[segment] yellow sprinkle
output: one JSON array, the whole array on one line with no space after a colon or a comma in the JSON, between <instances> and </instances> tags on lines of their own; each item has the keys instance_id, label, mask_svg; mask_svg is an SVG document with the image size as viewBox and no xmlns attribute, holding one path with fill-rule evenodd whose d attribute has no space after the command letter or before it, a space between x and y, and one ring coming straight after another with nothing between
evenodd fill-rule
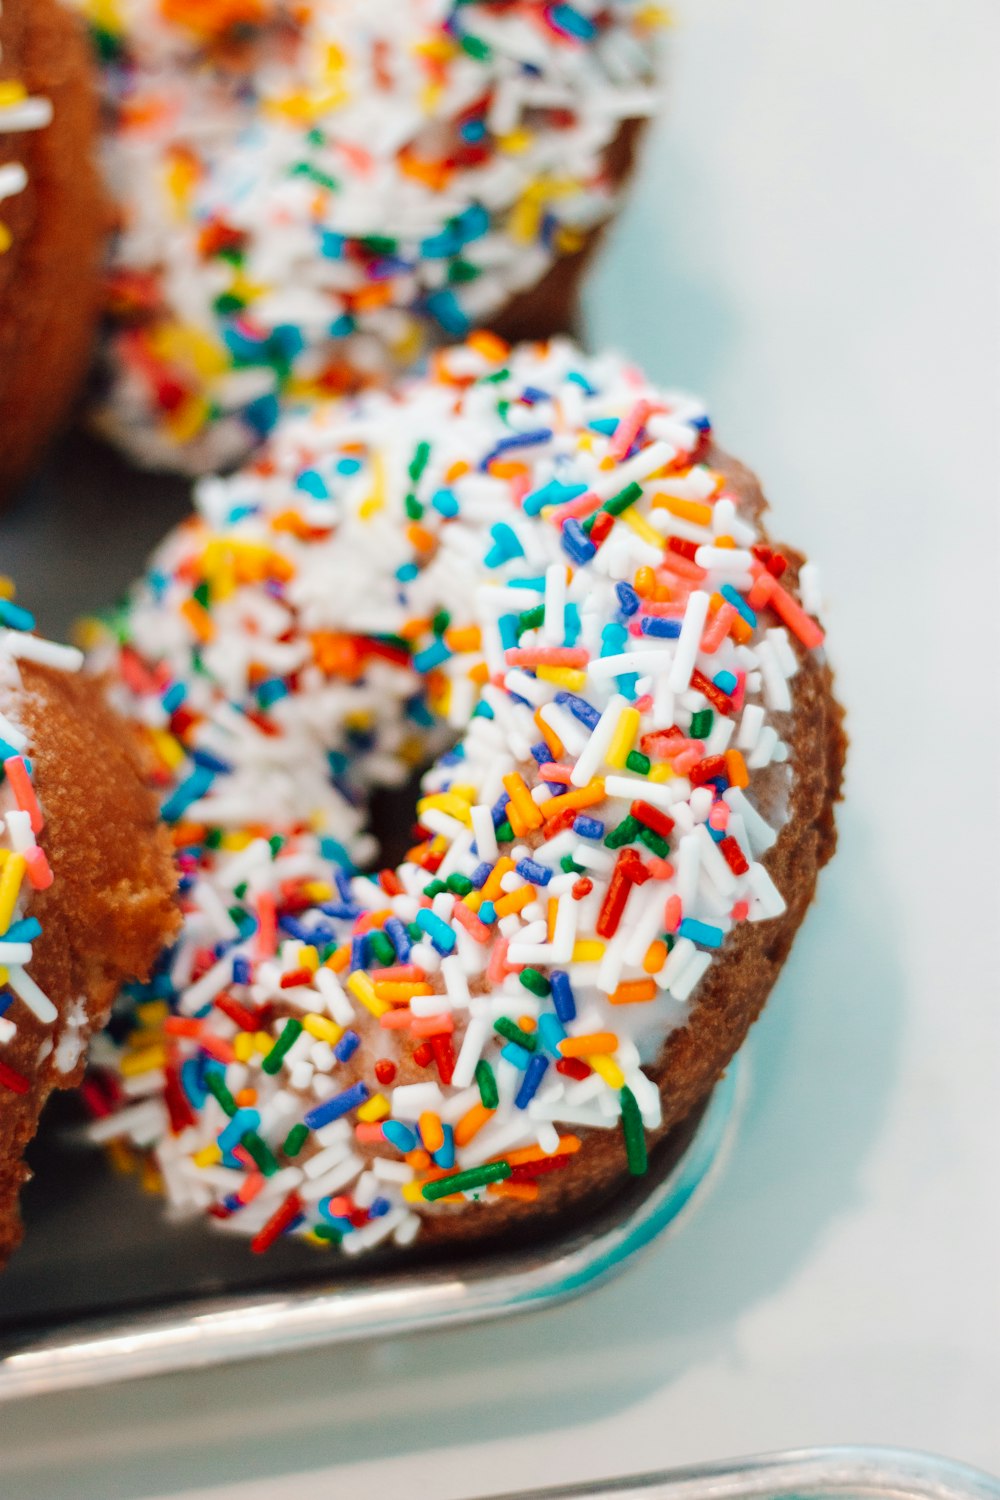
<instances>
[{"instance_id":1,"label":"yellow sprinkle","mask_svg":"<svg viewBox=\"0 0 1000 1500\"><path fill-rule=\"evenodd\" d=\"M253 835L246 831L236 831L223 835L221 846L226 852L239 852L247 848L253 840Z\"/></svg>"},{"instance_id":2,"label":"yellow sprinkle","mask_svg":"<svg viewBox=\"0 0 1000 1500\"><path fill-rule=\"evenodd\" d=\"M567 667L555 667L542 664L535 668L536 676L541 680L553 683L575 693L581 691L586 687L587 675L583 670Z\"/></svg>"},{"instance_id":3,"label":"yellow sprinkle","mask_svg":"<svg viewBox=\"0 0 1000 1500\"><path fill-rule=\"evenodd\" d=\"M7 984L9 980L9 969L4 965L0 965L0 984Z\"/></svg>"},{"instance_id":4,"label":"yellow sprinkle","mask_svg":"<svg viewBox=\"0 0 1000 1500\"><path fill-rule=\"evenodd\" d=\"M255 1049L264 1054L268 1053L273 1045L275 1039L268 1033L264 1031L260 1031L253 1036Z\"/></svg>"},{"instance_id":5,"label":"yellow sprinkle","mask_svg":"<svg viewBox=\"0 0 1000 1500\"><path fill-rule=\"evenodd\" d=\"M131 1077L140 1075L164 1067L166 1060L166 1053L163 1045L156 1045L142 1050L129 1053L122 1056L119 1061L119 1067L123 1077Z\"/></svg>"},{"instance_id":6,"label":"yellow sprinkle","mask_svg":"<svg viewBox=\"0 0 1000 1500\"><path fill-rule=\"evenodd\" d=\"M633 747L640 722L640 713L635 709L627 706L621 712L606 754L607 765L617 768L624 767L626 758Z\"/></svg>"},{"instance_id":7,"label":"yellow sprinkle","mask_svg":"<svg viewBox=\"0 0 1000 1500\"><path fill-rule=\"evenodd\" d=\"M222 1152L217 1143L212 1143L192 1155L192 1162L199 1168L211 1167L218 1164L222 1159Z\"/></svg>"},{"instance_id":8,"label":"yellow sprinkle","mask_svg":"<svg viewBox=\"0 0 1000 1500\"><path fill-rule=\"evenodd\" d=\"M135 1013L142 1026L151 1028L161 1025L169 1013L169 1006L165 1000L150 1000L141 1002L135 1006Z\"/></svg>"},{"instance_id":9,"label":"yellow sprinkle","mask_svg":"<svg viewBox=\"0 0 1000 1500\"><path fill-rule=\"evenodd\" d=\"M587 1064L612 1088L617 1091L625 1086L625 1077L620 1067L607 1055L591 1054L586 1059Z\"/></svg>"},{"instance_id":10,"label":"yellow sprinkle","mask_svg":"<svg viewBox=\"0 0 1000 1500\"><path fill-rule=\"evenodd\" d=\"M572 963L597 963L603 958L605 951L605 942L595 939L581 939L574 943L572 955Z\"/></svg>"},{"instance_id":11,"label":"yellow sprinkle","mask_svg":"<svg viewBox=\"0 0 1000 1500\"><path fill-rule=\"evenodd\" d=\"M181 443L189 441L204 429L211 417L211 407L206 400L190 393L175 407L164 414L164 423L174 441Z\"/></svg>"},{"instance_id":12,"label":"yellow sprinkle","mask_svg":"<svg viewBox=\"0 0 1000 1500\"><path fill-rule=\"evenodd\" d=\"M245 1064L249 1062L257 1049L254 1036L246 1032L239 1032L232 1040L234 1053L238 1061Z\"/></svg>"},{"instance_id":13,"label":"yellow sprinkle","mask_svg":"<svg viewBox=\"0 0 1000 1500\"><path fill-rule=\"evenodd\" d=\"M471 827L471 814L469 802L452 791L430 795L419 800L416 809L418 817L428 810L438 810Z\"/></svg>"},{"instance_id":14,"label":"yellow sprinkle","mask_svg":"<svg viewBox=\"0 0 1000 1500\"><path fill-rule=\"evenodd\" d=\"M5 933L10 925L18 898L22 881L26 870L26 862L23 855L11 852L0 873L0 933Z\"/></svg>"},{"instance_id":15,"label":"yellow sprinkle","mask_svg":"<svg viewBox=\"0 0 1000 1500\"><path fill-rule=\"evenodd\" d=\"M376 452L372 458L372 491L359 506L359 516L363 521L384 508L386 491L385 468L384 461L380 453Z\"/></svg>"},{"instance_id":16,"label":"yellow sprinkle","mask_svg":"<svg viewBox=\"0 0 1000 1500\"><path fill-rule=\"evenodd\" d=\"M663 537L644 517L637 513L634 506L623 512L620 518L641 538L660 551L664 547Z\"/></svg>"},{"instance_id":17,"label":"yellow sprinkle","mask_svg":"<svg viewBox=\"0 0 1000 1500\"><path fill-rule=\"evenodd\" d=\"M163 1190L163 1179L152 1158L147 1157L142 1160L140 1175L140 1183L142 1191L151 1195L161 1194Z\"/></svg>"},{"instance_id":18,"label":"yellow sprinkle","mask_svg":"<svg viewBox=\"0 0 1000 1500\"><path fill-rule=\"evenodd\" d=\"M374 1095L356 1110L356 1117L364 1123L373 1123L388 1116L390 1109L389 1101L382 1093Z\"/></svg>"},{"instance_id":19,"label":"yellow sprinkle","mask_svg":"<svg viewBox=\"0 0 1000 1500\"><path fill-rule=\"evenodd\" d=\"M510 154L519 154L528 149L532 143L533 137L532 133L525 129L516 129L499 138L498 144L500 149Z\"/></svg>"},{"instance_id":20,"label":"yellow sprinkle","mask_svg":"<svg viewBox=\"0 0 1000 1500\"><path fill-rule=\"evenodd\" d=\"M422 1192L423 1180L415 1180L402 1184L401 1193L405 1202L416 1204L425 1204Z\"/></svg>"},{"instance_id":21,"label":"yellow sprinkle","mask_svg":"<svg viewBox=\"0 0 1000 1500\"><path fill-rule=\"evenodd\" d=\"M5 253L10 247L13 242L13 237L12 233L7 225L0 221L0 254Z\"/></svg>"},{"instance_id":22,"label":"yellow sprinkle","mask_svg":"<svg viewBox=\"0 0 1000 1500\"><path fill-rule=\"evenodd\" d=\"M183 763L186 757L186 752L174 735L165 730L151 727L147 731L157 755L167 769L173 771L178 769Z\"/></svg>"},{"instance_id":23,"label":"yellow sprinkle","mask_svg":"<svg viewBox=\"0 0 1000 1500\"><path fill-rule=\"evenodd\" d=\"M315 1013L309 1013L302 1018L303 1029L312 1036L319 1040L327 1042L332 1046L338 1042L343 1034L344 1028L326 1017Z\"/></svg>"},{"instance_id":24,"label":"yellow sprinkle","mask_svg":"<svg viewBox=\"0 0 1000 1500\"><path fill-rule=\"evenodd\" d=\"M346 982L346 987L370 1012L374 1017L379 1018L392 1008L388 1002L379 999L376 995L373 983L367 974L362 970L355 970L349 976Z\"/></svg>"},{"instance_id":25,"label":"yellow sprinkle","mask_svg":"<svg viewBox=\"0 0 1000 1500\"><path fill-rule=\"evenodd\" d=\"M13 600L16 595L16 587L13 580L7 575L0 575L0 598L8 600Z\"/></svg>"},{"instance_id":26,"label":"yellow sprinkle","mask_svg":"<svg viewBox=\"0 0 1000 1500\"><path fill-rule=\"evenodd\" d=\"M0 80L0 108L7 108L23 102L27 97L27 92L23 84L16 80Z\"/></svg>"},{"instance_id":27,"label":"yellow sprinkle","mask_svg":"<svg viewBox=\"0 0 1000 1500\"><path fill-rule=\"evenodd\" d=\"M299 952L299 967L307 968L313 973L317 972L320 962L318 952L314 945L305 945Z\"/></svg>"},{"instance_id":28,"label":"yellow sprinkle","mask_svg":"<svg viewBox=\"0 0 1000 1500\"><path fill-rule=\"evenodd\" d=\"M133 1175L138 1164L135 1154L127 1143L122 1139L108 1141L105 1146L106 1157L112 1170L121 1175Z\"/></svg>"},{"instance_id":29,"label":"yellow sprinkle","mask_svg":"<svg viewBox=\"0 0 1000 1500\"><path fill-rule=\"evenodd\" d=\"M671 766L666 763L659 763L651 767L647 777L648 780L655 783L663 783L673 778L675 774Z\"/></svg>"}]
</instances>

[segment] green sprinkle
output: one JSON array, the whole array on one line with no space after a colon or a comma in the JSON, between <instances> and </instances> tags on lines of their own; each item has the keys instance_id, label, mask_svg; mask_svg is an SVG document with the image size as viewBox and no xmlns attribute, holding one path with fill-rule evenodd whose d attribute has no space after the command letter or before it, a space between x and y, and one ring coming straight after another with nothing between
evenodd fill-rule
<instances>
[{"instance_id":1,"label":"green sprinkle","mask_svg":"<svg viewBox=\"0 0 1000 1500\"><path fill-rule=\"evenodd\" d=\"M446 888L461 897L468 895L473 889L473 884L469 877L459 872L455 872L447 878Z\"/></svg>"},{"instance_id":2,"label":"green sprinkle","mask_svg":"<svg viewBox=\"0 0 1000 1500\"><path fill-rule=\"evenodd\" d=\"M690 728L690 738L703 739L707 737L711 731L714 718L713 711L708 708L695 712L692 716Z\"/></svg>"},{"instance_id":3,"label":"green sprinkle","mask_svg":"<svg viewBox=\"0 0 1000 1500\"><path fill-rule=\"evenodd\" d=\"M275 1075L279 1070L284 1057L303 1030L302 1024L294 1018L289 1018L261 1065L264 1072L270 1075Z\"/></svg>"},{"instance_id":4,"label":"green sprinkle","mask_svg":"<svg viewBox=\"0 0 1000 1500\"><path fill-rule=\"evenodd\" d=\"M648 775L651 767L651 761L649 757L638 751L633 750L628 753L625 763L627 769L637 774Z\"/></svg>"},{"instance_id":5,"label":"green sprinkle","mask_svg":"<svg viewBox=\"0 0 1000 1500\"><path fill-rule=\"evenodd\" d=\"M638 831L638 839L655 854L665 859L669 854L670 848L668 840L661 835L643 825Z\"/></svg>"},{"instance_id":6,"label":"green sprinkle","mask_svg":"<svg viewBox=\"0 0 1000 1500\"><path fill-rule=\"evenodd\" d=\"M530 629L540 628L544 620L545 609L544 605L539 605L531 609L523 612L518 616L517 629L519 635Z\"/></svg>"},{"instance_id":7,"label":"green sprinkle","mask_svg":"<svg viewBox=\"0 0 1000 1500\"><path fill-rule=\"evenodd\" d=\"M209 586L205 581L197 585L193 591L193 597L204 609L210 609L210 591Z\"/></svg>"},{"instance_id":8,"label":"green sprinkle","mask_svg":"<svg viewBox=\"0 0 1000 1500\"><path fill-rule=\"evenodd\" d=\"M317 1239L337 1245L341 1243L343 1236L342 1232L332 1225L326 1224L319 1224L311 1231Z\"/></svg>"},{"instance_id":9,"label":"green sprinkle","mask_svg":"<svg viewBox=\"0 0 1000 1500\"><path fill-rule=\"evenodd\" d=\"M500 383L506 380L509 376L510 372L508 368L505 367L489 375L482 377L481 384L492 383Z\"/></svg>"},{"instance_id":10,"label":"green sprinkle","mask_svg":"<svg viewBox=\"0 0 1000 1500\"><path fill-rule=\"evenodd\" d=\"M418 482L427 464L431 449L429 441L423 440L417 446L408 468L408 474L414 485Z\"/></svg>"},{"instance_id":11,"label":"green sprinkle","mask_svg":"<svg viewBox=\"0 0 1000 1500\"><path fill-rule=\"evenodd\" d=\"M634 1176L645 1175L648 1165L648 1160L644 1128L639 1107L631 1090L626 1086L620 1090L621 1115L629 1173Z\"/></svg>"},{"instance_id":12,"label":"green sprinkle","mask_svg":"<svg viewBox=\"0 0 1000 1500\"><path fill-rule=\"evenodd\" d=\"M514 836L511 824L505 819L496 829L496 837L499 843L508 842L512 841Z\"/></svg>"},{"instance_id":13,"label":"green sprinkle","mask_svg":"<svg viewBox=\"0 0 1000 1500\"><path fill-rule=\"evenodd\" d=\"M418 943L423 942L426 938L426 934L422 928L414 922L408 924L406 929L408 935L414 943Z\"/></svg>"},{"instance_id":14,"label":"green sprinkle","mask_svg":"<svg viewBox=\"0 0 1000 1500\"><path fill-rule=\"evenodd\" d=\"M308 162L298 162L291 170L291 176L305 176L319 185L325 187L331 192L337 192L339 185L337 179L327 173L323 172Z\"/></svg>"},{"instance_id":15,"label":"green sprinkle","mask_svg":"<svg viewBox=\"0 0 1000 1500\"><path fill-rule=\"evenodd\" d=\"M434 634L442 636L451 623L451 615L449 611L441 610L432 617L431 624L431 628Z\"/></svg>"},{"instance_id":16,"label":"green sprinkle","mask_svg":"<svg viewBox=\"0 0 1000 1500\"><path fill-rule=\"evenodd\" d=\"M241 901L245 899L248 889L248 882L244 881L239 883L234 889L234 896Z\"/></svg>"},{"instance_id":17,"label":"green sprinkle","mask_svg":"<svg viewBox=\"0 0 1000 1500\"><path fill-rule=\"evenodd\" d=\"M507 1017L501 1016L494 1021L493 1026L494 1031L506 1040L514 1043L533 1053L537 1047L537 1036L524 1031L514 1022Z\"/></svg>"},{"instance_id":18,"label":"green sprinkle","mask_svg":"<svg viewBox=\"0 0 1000 1500\"><path fill-rule=\"evenodd\" d=\"M438 879L433 879L423 888L423 893L428 899L433 900L437 895L447 891L448 887L446 883Z\"/></svg>"},{"instance_id":19,"label":"green sprinkle","mask_svg":"<svg viewBox=\"0 0 1000 1500\"><path fill-rule=\"evenodd\" d=\"M391 941L384 932L376 930L368 933L368 941L370 953L380 966L385 967L395 964L396 954Z\"/></svg>"},{"instance_id":20,"label":"green sprinkle","mask_svg":"<svg viewBox=\"0 0 1000 1500\"><path fill-rule=\"evenodd\" d=\"M494 1072L488 1061L481 1059L477 1064L475 1070L475 1080L479 1090L481 1102L484 1108L494 1110L499 1106L499 1094Z\"/></svg>"},{"instance_id":21,"label":"green sprinkle","mask_svg":"<svg viewBox=\"0 0 1000 1500\"><path fill-rule=\"evenodd\" d=\"M235 1100L226 1085L220 1073L209 1069L205 1076L205 1086L211 1092L226 1114L231 1117L236 1113L238 1107Z\"/></svg>"},{"instance_id":22,"label":"green sprinkle","mask_svg":"<svg viewBox=\"0 0 1000 1500\"><path fill-rule=\"evenodd\" d=\"M642 826L634 816L628 815L606 835L604 842L607 847L614 849L620 848L635 841L638 836Z\"/></svg>"},{"instance_id":23,"label":"green sprinkle","mask_svg":"<svg viewBox=\"0 0 1000 1500\"><path fill-rule=\"evenodd\" d=\"M213 849L217 849L221 846L223 834L221 829L215 828L209 830L204 840L206 847Z\"/></svg>"},{"instance_id":24,"label":"green sprinkle","mask_svg":"<svg viewBox=\"0 0 1000 1500\"><path fill-rule=\"evenodd\" d=\"M241 1142L265 1177L271 1177L279 1170L279 1164L270 1148L255 1130L248 1130L242 1135Z\"/></svg>"},{"instance_id":25,"label":"green sprinkle","mask_svg":"<svg viewBox=\"0 0 1000 1500\"><path fill-rule=\"evenodd\" d=\"M448 282L453 285L459 285L466 284L478 278L481 273L479 267L465 260L454 260L449 266L448 273Z\"/></svg>"},{"instance_id":26,"label":"green sprinkle","mask_svg":"<svg viewBox=\"0 0 1000 1500\"><path fill-rule=\"evenodd\" d=\"M376 255L392 255L398 250L398 240L389 236L370 235L363 238L364 247Z\"/></svg>"},{"instance_id":27,"label":"green sprinkle","mask_svg":"<svg viewBox=\"0 0 1000 1500\"><path fill-rule=\"evenodd\" d=\"M616 494L611 497L604 503L603 510L611 515L618 516L633 505L642 495L642 486L638 483L633 481Z\"/></svg>"},{"instance_id":28,"label":"green sprinkle","mask_svg":"<svg viewBox=\"0 0 1000 1500\"><path fill-rule=\"evenodd\" d=\"M405 511L409 520L418 521L424 516L424 507L413 492L409 492L406 497L404 504Z\"/></svg>"},{"instance_id":29,"label":"green sprinkle","mask_svg":"<svg viewBox=\"0 0 1000 1500\"><path fill-rule=\"evenodd\" d=\"M476 60L482 61L488 59L492 54L491 49L487 42L480 38L465 34L461 39L460 45L467 54Z\"/></svg>"},{"instance_id":30,"label":"green sprinkle","mask_svg":"<svg viewBox=\"0 0 1000 1500\"><path fill-rule=\"evenodd\" d=\"M245 307L244 299L232 293L224 293L214 299L213 306L216 313L223 316L232 313L241 311Z\"/></svg>"},{"instance_id":31,"label":"green sprinkle","mask_svg":"<svg viewBox=\"0 0 1000 1500\"><path fill-rule=\"evenodd\" d=\"M276 858L283 848L286 842L285 836L278 834L271 836L268 840L269 847L271 852L272 858Z\"/></svg>"},{"instance_id":32,"label":"green sprinkle","mask_svg":"<svg viewBox=\"0 0 1000 1500\"><path fill-rule=\"evenodd\" d=\"M512 1169L507 1161L487 1163L479 1167L461 1171L425 1184L422 1188L422 1194L427 1201L434 1201L452 1194L471 1191L497 1182L504 1181L512 1175Z\"/></svg>"},{"instance_id":33,"label":"green sprinkle","mask_svg":"<svg viewBox=\"0 0 1000 1500\"><path fill-rule=\"evenodd\" d=\"M300 1122L291 1128L283 1144L282 1151L287 1157L294 1157L298 1155L309 1136L309 1129L304 1123Z\"/></svg>"},{"instance_id":34,"label":"green sprinkle","mask_svg":"<svg viewBox=\"0 0 1000 1500\"><path fill-rule=\"evenodd\" d=\"M522 985L532 993L541 998L548 996L552 989L547 978L538 970L532 967L523 968L518 976Z\"/></svg>"},{"instance_id":35,"label":"green sprinkle","mask_svg":"<svg viewBox=\"0 0 1000 1500\"><path fill-rule=\"evenodd\" d=\"M574 861L571 856L567 855L561 858L560 863L560 868L566 873L582 874L585 867L581 866Z\"/></svg>"}]
</instances>

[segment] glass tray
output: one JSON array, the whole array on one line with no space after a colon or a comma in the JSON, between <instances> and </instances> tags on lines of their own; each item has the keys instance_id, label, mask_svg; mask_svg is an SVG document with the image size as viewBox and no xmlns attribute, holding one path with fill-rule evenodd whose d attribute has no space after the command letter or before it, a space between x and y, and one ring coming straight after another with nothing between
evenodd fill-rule
<instances>
[{"instance_id":1,"label":"glass tray","mask_svg":"<svg viewBox=\"0 0 1000 1500\"><path fill-rule=\"evenodd\" d=\"M834 1447L790 1451L738 1461L707 1464L582 1486L567 1486L498 1497L494 1500L1000 1500L1000 1481L984 1473L944 1459L903 1450L869 1447Z\"/></svg>"},{"instance_id":2,"label":"glass tray","mask_svg":"<svg viewBox=\"0 0 1000 1500\"><path fill-rule=\"evenodd\" d=\"M114 1176L99 1153L80 1145L72 1098L56 1100L61 1114L35 1143L36 1178L24 1194L27 1240L0 1281L0 1401L310 1347L499 1317L564 1300L615 1276L651 1240L673 1224L705 1182L734 1126L742 1067L733 1066L702 1109L656 1146L649 1175L630 1184L582 1227L513 1249L500 1248L463 1259L455 1254L405 1258L372 1255L351 1262L292 1239L280 1242L264 1257L253 1257L244 1238L212 1232L200 1219L179 1224L166 1221L159 1201L142 1195L134 1179Z\"/></svg>"}]
</instances>

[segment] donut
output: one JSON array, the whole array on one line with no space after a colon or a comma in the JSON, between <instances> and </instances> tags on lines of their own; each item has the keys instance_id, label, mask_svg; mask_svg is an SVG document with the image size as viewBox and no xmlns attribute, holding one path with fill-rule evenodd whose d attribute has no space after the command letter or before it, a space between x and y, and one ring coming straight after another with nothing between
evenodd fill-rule
<instances>
[{"instance_id":1,"label":"donut","mask_svg":"<svg viewBox=\"0 0 1000 1500\"><path fill-rule=\"evenodd\" d=\"M30 1174L22 1158L50 1092L80 1082L89 1036L105 1024L114 997L126 979L146 975L179 921L173 898L176 881L169 841L159 821L135 738L105 703L99 685L80 672L82 652L37 637L31 615L15 604L5 580L0 603L0 1174L0 1264L21 1239L18 1193Z\"/></svg>"},{"instance_id":2,"label":"donut","mask_svg":"<svg viewBox=\"0 0 1000 1500\"><path fill-rule=\"evenodd\" d=\"M408 367L430 341L453 340L487 321L510 337L536 337L567 329L574 315L579 277L632 163L639 124L655 104L651 44L660 20L655 7L613 0L598 7L476 0L345 0L332 4L280 4L259 0L118 0L79 0L93 22L103 65L106 175L121 215L108 270L104 386L95 409L96 426L142 464L193 473L233 466L275 425L282 398L326 397Z\"/></svg>"},{"instance_id":3,"label":"donut","mask_svg":"<svg viewBox=\"0 0 1000 1500\"><path fill-rule=\"evenodd\" d=\"M97 139L97 111L89 49L76 19L53 0L2 0L0 7L0 499L14 490L63 418L87 368L100 300L99 273L107 211L92 155Z\"/></svg>"},{"instance_id":4,"label":"donut","mask_svg":"<svg viewBox=\"0 0 1000 1500\"><path fill-rule=\"evenodd\" d=\"M263 1250L286 1233L341 1246L348 1254L421 1242L473 1244L587 1211L647 1166L661 1139L708 1095L765 1002L832 851L845 741L818 622L816 567L769 540L757 480L717 448L702 404L659 389L617 356L587 357L567 339L510 348L490 333L435 354L428 373L398 387L289 411L257 458L233 476L199 482L196 514L167 537L94 659L115 680L115 701L144 734L177 852L185 927L152 978L118 1013L92 1084L97 1136L151 1152L175 1211L203 1212ZM370 789L412 766L429 745L439 751L424 777L412 846L395 866L359 874L354 861L372 859L363 811Z\"/></svg>"}]
</instances>

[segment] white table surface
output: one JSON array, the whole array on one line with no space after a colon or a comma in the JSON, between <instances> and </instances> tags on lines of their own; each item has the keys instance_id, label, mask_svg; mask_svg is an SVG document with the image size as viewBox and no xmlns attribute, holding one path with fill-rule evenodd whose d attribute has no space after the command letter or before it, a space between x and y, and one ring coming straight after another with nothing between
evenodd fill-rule
<instances>
[{"instance_id":1,"label":"white table surface","mask_svg":"<svg viewBox=\"0 0 1000 1500\"><path fill-rule=\"evenodd\" d=\"M0 1487L6 1495L303 1500L334 1495L446 1500L800 1444L873 1442L922 1447L1000 1471L1000 1037L997 972L997 406L996 6L989 0L858 0L685 0L679 7L670 109L589 299L595 335L624 346L659 376L707 394L722 438L763 472L781 532L820 558L832 603L828 624L854 737L840 853L752 1043L752 1097L728 1166L702 1211L610 1288L524 1320L28 1402L0 1410Z\"/></svg>"}]
</instances>

